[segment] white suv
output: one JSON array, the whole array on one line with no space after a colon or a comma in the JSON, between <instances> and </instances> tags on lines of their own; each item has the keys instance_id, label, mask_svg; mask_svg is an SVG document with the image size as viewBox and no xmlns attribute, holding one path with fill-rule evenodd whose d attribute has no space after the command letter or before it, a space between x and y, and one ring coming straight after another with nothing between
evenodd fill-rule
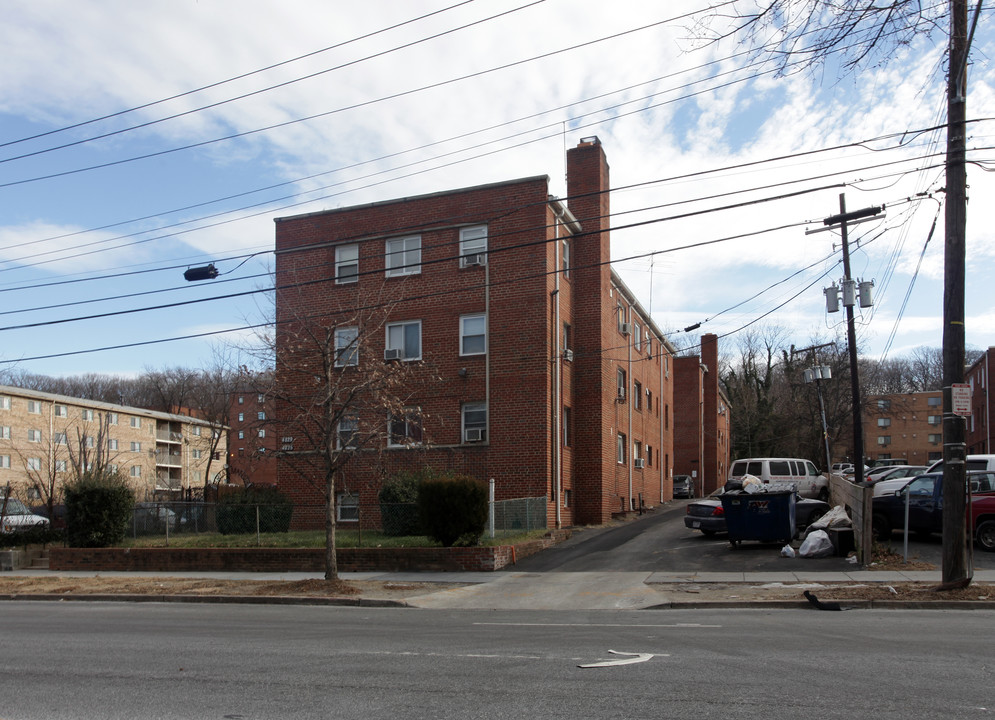
<instances>
[{"instance_id":1,"label":"white suv","mask_svg":"<svg viewBox=\"0 0 995 720\"><path fill-rule=\"evenodd\" d=\"M9 533L34 527L46 527L50 524L47 518L35 514L19 500L12 498L5 499L0 496L0 511L2 515L0 519L0 532Z\"/></svg>"}]
</instances>

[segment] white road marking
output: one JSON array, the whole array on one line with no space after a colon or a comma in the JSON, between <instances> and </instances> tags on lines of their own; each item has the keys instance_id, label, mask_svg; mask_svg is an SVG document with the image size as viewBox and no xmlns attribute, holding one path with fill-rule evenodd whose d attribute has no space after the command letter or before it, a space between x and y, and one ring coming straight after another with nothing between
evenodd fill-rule
<instances>
[{"instance_id":1,"label":"white road marking","mask_svg":"<svg viewBox=\"0 0 995 720\"><path fill-rule=\"evenodd\" d=\"M722 625L691 623L658 624L600 623L520 623L508 622L504 623L498 622L476 622L472 625L483 626L537 627L608 627L631 628L722 628Z\"/></svg>"},{"instance_id":2,"label":"white road marking","mask_svg":"<svg viewBox=\"0 0 995 720\"><path fill-rule=\"evenodd\" d=\"M627 653L611 650L607 650L611 654L628 656L626 658L615 660L611 660L588 664L578 665L579 668L598 668L640 663L645 662L657 655L649 653ZM659 655L665 657L669 657L669 655Z\"/></svg>"}]
</instances>

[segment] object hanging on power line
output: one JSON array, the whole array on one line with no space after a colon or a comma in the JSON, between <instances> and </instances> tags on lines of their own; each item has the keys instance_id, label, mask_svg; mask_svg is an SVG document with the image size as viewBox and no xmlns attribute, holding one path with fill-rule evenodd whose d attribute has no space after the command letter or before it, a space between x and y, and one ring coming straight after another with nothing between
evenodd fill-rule
<instances>
[{"instance_id":1,"label":"object hanging on power line","mask_svg":"<svg viewBox=\"0 0 995 720\"><path fill-rule=\"evenodd\" d=\"M213 263L206 266L196 267L187 269L184 273L184 278L189 282L213 279L219 276L219 272Z\"/></svg>"}]
</instances>

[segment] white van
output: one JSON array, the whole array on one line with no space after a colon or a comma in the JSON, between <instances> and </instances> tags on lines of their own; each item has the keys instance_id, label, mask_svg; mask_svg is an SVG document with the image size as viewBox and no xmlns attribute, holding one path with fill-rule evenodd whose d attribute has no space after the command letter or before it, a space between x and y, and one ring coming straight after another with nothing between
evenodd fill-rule
<instances>
[{"instance_id":1,"label":"white van","mask_svg":"<svg viewBox=\"0 0 995 720\"><path fill-rule=\"evenodd\" d=\"M967 471L995 471L995 454L971 454L966 457ZM938 472L942 472L944 462L942 459L932 463L925 472L929 473Z\"/></svg>"},{"instance_id":2,"label":"white van","mask_svg":"<svg viewBox=\"0 0 995 720\"><path fill-rule=\"evenodd\" d=\"M750 458L737 460L731 466L729 479L737 479L747 475L752 475L760 479L763 484L778 483L791 484L795 486L799 496L829 501L828 479L820 473L811 461L795 458Z\"/></svg>"}]
</instances>

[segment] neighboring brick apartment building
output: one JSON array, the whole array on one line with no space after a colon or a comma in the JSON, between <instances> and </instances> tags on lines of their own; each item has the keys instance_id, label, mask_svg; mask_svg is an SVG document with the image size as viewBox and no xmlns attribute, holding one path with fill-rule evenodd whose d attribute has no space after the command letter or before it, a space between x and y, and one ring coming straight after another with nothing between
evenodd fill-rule
<instances>
[{"instance_id":1,"label":"neighboring brick apartment building","mask_svg":"<svg viewBox=\"0 0 995 720\"><path fill-rule=\"evenodd\" d=\"M965 376L965 380L972 388L972 415L967 419L966 438L968 454L990 454L995 452L995 430L992 425L992 402L990 382L995 364L995 347L988 347L970 367Z\"/></svg>"},{"instance_id":2,"label":"neighboring brick apartment building","mask_svg":"<svg viewBox=\"0 0 995 720\"><path fill-rule=\"evenodd\" d=\"M900 459L905 460L911 465L927 465L942 458L943 451L942 428L942 391L912 393L869 396L862 422L865 436L864 448L867 459L871 461L877 460Z\"/></svg>"},{"instance_id":3,"label":"neighboring brick apartment building","mask_svg":"<svg viewBox=\"0 0 995 720\"><path fill-rule=\"evenodd\" d=\"M675 431L674 436L674 474L690 475L694 480L697 495L704 496L722 486L727 477L731 461L731 446L730 439L731 415L730 404L719 384L717 335L707 333L701 337L700 356L679 357L675 359L675 386L678 390L674 398Z\"/></svg>"},{"instance_id":4,"label":"neighboring brick apartment building","mask_svg":"<svg viewBox=\"0 0 995 720\"><path fill-rule=\"evenodd\" d=\"M247 386L232 395L229 411L228 468L228 482L236 484L276 484L276 435L272 423L273 411L265 393L254 387Z\"/></svg>"},{"instance_id":5,"label":"neighboring brick apartment building","mask_svg":"<svg viewBox=\"0 0 995 720\"><path fill-rule=\"evenodd\" d=\"M10 483L12 491L30 501L42 499L39 483L54 478L57 484L70 477L70 451L81 443L92 450L102 432L106 441L105 452L109 463L128 479L140 500L158 496L175 497L187 489L203 487L208 467L212 475L223 472L226 447L223 434L219 441L216 458L212 456L213 427L210 423L189 417L5 386L0 386L0 487Z\"/></svg>"},{"instance_id":6,"label":"neighboring brick apartment building","mask_svg":"<svg viewBox=\"0 0 995 720\"><path fill-rule=\"evenodd\" d=\"M606 522L615 513L671 499L673 458L673 347L610 267L608 164L598 138L587 138L567 153L569 205L549 195L549 177L540 176L276 220L276 277L277 291L277 392L282 399L299 392L285 369L307 351L285 339L279 329L305 316L332 324L343 306L365 304L371 296L391 298L386 327L352 345L362 329L345 325L333 328L342 349L337 371L360 371L368 363L412 361L427 383L404 418L392 418L389 432L403 434L407 442L354 458L340 481L341 491L372 507L381 480L397 470L425 464L495 480L497 499L545 497L548 526ZM320 503L320 493L294 471L292 455L285 455L277 462L277 483L300 503ZM282 428L281 448L307 453L292 428Z\"/></svg>"}]
</instances>

